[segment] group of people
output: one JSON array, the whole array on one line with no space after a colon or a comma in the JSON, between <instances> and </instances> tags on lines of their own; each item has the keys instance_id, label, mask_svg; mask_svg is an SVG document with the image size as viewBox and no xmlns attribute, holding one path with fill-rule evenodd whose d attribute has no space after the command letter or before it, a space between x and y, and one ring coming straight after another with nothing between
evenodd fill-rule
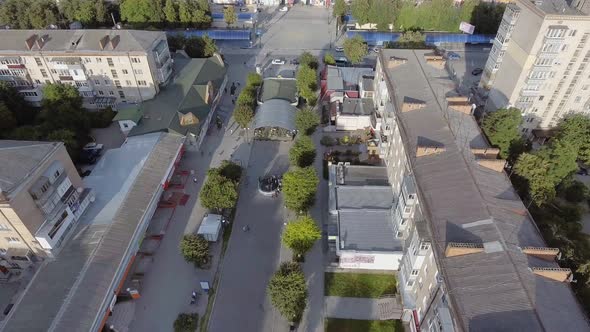
<instances>
[{"instance_id":1,"label":"group of people","mask_svg":"<svg viewBox=\"0 0 590 332\"><path fill-rule=\"evenodd\" d=\"M240 82L238 81L234 81L231 86L230 89L230 95L232 98L232 104L235 105L237 98L236 93L237 95L237 87L240 86ZM223 93L227 93L227 88L225 88Z\"/></svg>"},{"instance_id":2,"label":"group of people","mask_svg":"<svg viewBox=\"0 0 590 332\"><path fill-rule=\"evenodd\" d=\"M273 198L278 197L278 196L282 189L282 176L278 176L278 177L273 175L270 179L271 183L271 186L276 188L272 196Z\"/></svg>"}]
</instances>

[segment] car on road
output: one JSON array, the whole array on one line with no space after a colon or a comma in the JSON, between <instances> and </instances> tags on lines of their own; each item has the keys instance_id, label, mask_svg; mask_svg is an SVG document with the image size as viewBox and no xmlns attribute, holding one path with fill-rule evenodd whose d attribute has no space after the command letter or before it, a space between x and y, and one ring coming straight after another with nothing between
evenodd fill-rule
<instances>
[{"instance_id":1,"label":"car on road","mask_svg":"<svg viewBox=\"0 0 590 332\"><path fill-rule=\"evenodd\" d=\"M476 76L480 75L483 71L483 69L481 68L477 68L471 71L472 75Z\"/></svg>"},{"instance_id":2,"label":"car on road","mask_svg":"<svg viewBox=\"0 0 590 332\"><path fill-rule=\"evenodd\" d=\"M94 142L93 142L86 144L83 148L83 150L88 151L95 150L99 150L99 151L103 149L104 147L104 145L102 144L98 144Z\"/></svg>"},{"instance_id":3,"label":"car on road","mask_svg":"<svg viewBox=\"0 0 590 332\"><path fill-rule=\"evenodd\" d=\"M288 11L288 7L286 6L282 7L278 10L281 12L287 12Z\"/></svg>"},{"instance_id":4,"label":"car on road","mask_svg":"<svg viewBox=\"0 0 590 332\"><path fill-rule=\"evenodd\" d=\"M79 161L84 164L92 164L96 163L97 160L100 155L100 150L82 150L82 151L79 156Z\"/></svg>"},{"instance_id":5,"label":"car on road","mask_svg":"<svg viewBox=\"0 0 590 332\"><path fill-rule=\"evenodd\" d=\"M458 54L454 52L448 52L447 54L447 58L450 60L457 60L461 59L461 56Z\"/></svg>"},{"instance_id":6,"label":"car on road","mask_svg":"<svg viewBox=\"0 0 590 332\"><path fill-rule=\"evenodd\" d=\"M341 46L336 46L335 49L335 51L339 52L343 52L344 50L345 49Z\"/></svg>"},{"instance_id":7,"label":"car on road","mask_svg":"<svg viewBox=\"0 0 590 332\"><path fill-rule=\"evenodd\" d=\"M292 59L290 62L290 64L295 65L299 65L299 61L296 57L296 59Z\"/></svg>"},{"instance_id":8,"label":"car on road","mask_svg":"<svg viewBox=\"0 0 590 332\"><path fill-rule=\"evenodd\" d=\"M242 7L241 9L240 7L240 12L247 12L250 10L248 8Z\"/></svg>"},{"instance_id":9,"label":"car on road","mask_svg":"<svg viewBox=\"0 0 590 332\"><path fill-rule=\"evenodd\" d=\"M284 65L286 63L284 59L278 58L274 59L272 61L273 66L274 65Z\"/></svg>"}]
</instances>

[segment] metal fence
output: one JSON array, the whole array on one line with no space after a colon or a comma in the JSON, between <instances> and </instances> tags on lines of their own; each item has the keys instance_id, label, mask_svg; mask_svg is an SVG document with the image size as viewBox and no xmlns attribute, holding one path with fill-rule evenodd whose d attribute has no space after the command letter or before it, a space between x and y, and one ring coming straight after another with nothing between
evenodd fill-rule
<instances>
[{"instance_id":1,"label":"metal fence","mask_svg":"<svg viewBox=\"0 0 590 332\"><path fill-rule=\"evenodd\" d=\"M182 34L186 37L191 37L195 36L200 37L206 35L214 40L250 40L251 32L249 29L241 29L239 30L197 30L175 31L168 31L167 34L169 35Z\"/></svg>"},{"instance_id":2,"label":"metal fence","mask_svg":"<svg viewBox=\"0 0 590 332\"><path fill-rule=\"evenodd\" d=\"M459 43L466 44L464 43L481 44L491 44L496 35L484 35L474 34L474 35L455 33L424 33L425 37L425 41L427 44L436 45L446 43ZM381 45L386 42L396 42L402 34L398 32L385 32L358 30L350 30L346 32L347 39L359 34L369 45Z\"/></svg>"}]
</instances>

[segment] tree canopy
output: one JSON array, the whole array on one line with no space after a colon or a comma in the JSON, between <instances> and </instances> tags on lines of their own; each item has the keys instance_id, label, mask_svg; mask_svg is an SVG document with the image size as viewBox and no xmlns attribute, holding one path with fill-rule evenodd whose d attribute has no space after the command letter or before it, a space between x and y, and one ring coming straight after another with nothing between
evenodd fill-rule
<instances>
[{"instance_id":1,"label":"tree canopy","mask_svg":"<svg viewBox=\"0 0 590 332\"><path fill-rule=\"evenodd\" d=\"M289 152L289 158L292 164L300 167L304 167L311 166L315 160L316 152L314 144L312 140L309 136L300 136L295 142L291 148Z\"/></svg>"},{"instance_id":2,"label":"tree canopy","mask_svg":"<svg viewBox=\"0 0 590 332\"><path fill-rule=\"evenodd\" d=\"M324 63L327 65L334 65L336 64L334 56L330 53L326 53L324 56Z\"/></svg>"},{"instance_id":3,"label":"tree canopy","mask_svg":"<svg viewBox=\"0 0 590 332\"><path fill-rule=\"evenodd\" d=\"M179 22L178 11L177 5L176 4L174 0L166 0L165 5L163 10L164 12L164 16L167 22L174 24Z\"/></svg>"},{"instance_id":4,"label":"tree canopy","mask_svg":"<svg viewBox=\"0 0 590 332\"><path fill-rule=\"evenodd\" d=\"M174 332L193 332L197 330L198 326L198 313L180 313L177 317L173 324Z\"/></svg>"},{"instance_id":5,"label":"tree canopy","mask_svg":"<svg viewBox=\"0 0 590 332\"><path fill-rule=\"evenodd\" d=\"M346 14L347 10L347 6L344 0L335 0L332 12L333 17L335 17L339 20L341 20L344 15Z\"/></svg>"},{"instance_id":6,"label":"tree canopy","mask_svg":"<svg viewBox=\"0 0 590 332\"><path fill-rule=\"evenodd\" d=\"M237 21L237 15L234 6L227 6L223 11L224 20L228 27L229 26L235 24Z\"/></svg>"},{"instance_id":7,"label":"tree canopy","mask_svg":"<svg viewBox=\"0 0 590 332\"><path fill-rule=\"evenodd\" d=\"M107 10L106 5L103 0L60 0L58 3L59 9L62 14L69 22L78 21L86 25L96 25L107 21Z\"/></svg>"},{"instance_id":8,"label":"tree canopy","mask_svg":"<svg viewBox=\"0 0 590 332\"><path fill-rule=\"evenodd\" d=\"M312 69L317 70L319 65L317 57L316 57L309 52L305 51L300 55L298 60L299 60L300 65L307 66Z\"/></svg>"},{"instance_id":9,"label":"tree canopy","mask_svg":"<svg viewBox=\"0 0 590 332\"><path fill-rule=\"evenodd\" d=\"M368 54L368 49L367 45L364 40L360 35L355 35L354 37L346 39L344 42L344 53L348 59L350 61L354 64L362 62L363 58Z\"/></svg>"},{"instance_id":10,"label":"tree canopy","mask_svg":"<svg viewBox=\"0 0 590 332\"><path fill-rule=\"evenodd\" d=\"M280 265L278 270L272 277L269 282L268 291L272 304L288 321L295 322L299 321L305 309L307 298L307 288L303 272L298 264L293 262L285 262Z\"/></svg>"},{"instance_id":11,"label":"tree canopy","mask_svg":"<svg viewBox=\"0 0 590 332\"><path fill-rule=\"evenodd\" d=\"M288 208L296 212L305 211L315 202L315 195L319 181L317 174L314 168L310 167L303 168L295 168L285 173L283 177L283 190L285 198L285 203Z\"/></svg>"},{"instance_id":12,"label":"tree canopy","mask_svg":"<svg viewBox=\"0 0 590 332\"><path fill-rule=\"evenodd\" d=\"M370 23L371 19L370 12L371 4L371 0L353 0L350 7L352 16L357 20L358 24L362 25Z\"/></svg>"},{"instance_id":13,"label":"tree canopy","mask_svg":"<svg viewBox=\"0 0 590 332\"><path fill-rule=\"evenodd\" d=\"M299 95L304 98L307 102L312 104L316 102L317 96L317 79L315 70L306 65L300 65L296 77L296 85L298 89Z\"/></svg>"},{"instance_id":14,"label":"tree canopy","mask_svg":"<svg viewBox=\"0 0 590 332\"><path fill-rule=\"evenodd\" d=\"M574 114L563 119L560 123L558 128L559 130L558 138L562 141L571 144L576 151L578 158L585 163L590 163L590 117L582 114Z\"/></svg>"},{"instance_id":15,"label":"tree canopy","mask_svg":"<svg viewBox=\"0 0 590 332\"><path fill-rule=\"evenodd\" d=\"M246 85L249 86L259 86L262 84L262 80L263 82L262 76L255 72L251 72L247 74Z\"/></svg>"},{"instance_id":16,"label":"tree canopy","mask_svg":"<svg viewBox=\"0 0 590 332\"><path fill-rule=\"evenodd\" d=\"M254 112L253 108L249 105L245 104L238 104L234 110L233 116L234 116L235 121L240 127L241 128L248 128L248 127L254 116Z\"/></svg>"},{"instance_id":17,"label":"tree canopy","mask_svg":"<svg viewBox=\"0 0 590 332\"><path fill-rule=\"evenodd\" d=\"M59 11L55 1L49 0L5 0L0 5L0 22L8 25L13 29L46 29L50 25L59 23Z\"/></svg>"},{"instance_id":18,"label":"tree canopy","mask_svg":"<svg viewBox=\"0 0 590 332\"><path fill-rule=\"evenodd\" d=\"M522 118L520 110L515 108L510 108L506 109L501 109L488 113L483 120L482 128L492 144L500 149L500 157L505 159L509 156L510 148L513 143L521 137L518 129L522 121Z\"/></svg>"},{"instance_id":19,"label":"tree canopy","mask_svg":"<svg viewBox=\"0 0 590 332\"><path fill-rule=\"evenodd\" d=\"M202 188L200 195L201 205L206 208L217 211L228 208L233 208L237 201L238 196L237 187L235 182L219 174L210 172L205 183Z\"/></svg>"},{"instance_id":20,"label":"tree canopy","mask_svg":"<svg viewBox=\"0 0 590 332\"><path fill-rule=\"evenodd\" d=\"M210 258L209 251L209 242L201 235L190 234L186 234L181 241L180 246L181 252L183 256L187 262L192 263L197 267L201 268L205 266L209 262Z\"/></svg>"},{"instance_id":21,"label":"tree canopy","mask_svg":"<svg viewBox=\"0 0 590 332\"><path fill-rule=\"evenodd\" d=\"M217 47L214 40L209 37L205 35L204 37L193 36L189 38L185 38L184 43L181 42L181 45L184 45L184 49L187 54L192 58L200 58L211 57L217 51Z\"/></svg>"},{"instance_id":22,"label":"tree canopy","mask_svg":"<svg viewBox=\"0 0 590 332\"><path fill-rule=\"evenodd\" d=\"M321 239L321 231L314 220L309 216L302 216L297 219L288 223L282 236L283 243L295 253L299 255L303 255L311 249L317 240Z\"/></svg>"},{"instance_id":23,"label":"tree canopy","mask_svg":"<svg viewBox=\"0 0 590 332\"><path fill-rule=\"evenodd\" d=\"M295 125L298 131L302 134L306 135L310 135L314 132L316 128L320 123L320 116L313 109L309 108L305 108L298 111L296 115L295 121Z\"/></svg>"}]
</instances>

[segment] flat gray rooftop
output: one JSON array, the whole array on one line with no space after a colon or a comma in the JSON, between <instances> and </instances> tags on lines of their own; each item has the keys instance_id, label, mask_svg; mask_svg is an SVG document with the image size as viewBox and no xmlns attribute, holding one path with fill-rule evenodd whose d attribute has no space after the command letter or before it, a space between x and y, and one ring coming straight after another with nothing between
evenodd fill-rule
<instances>
[{"instance_id":1,"label":"flat gray rooftop","mask_svg":"<svg viewBox=\"0 0 590 332\"><path fill-rule=\"evenodd\" d=\"M4 331L90 331L98 318L102 319L106 303L111 297L116 272L123 268L122 262L131 255L129 247L138 229L138 225L155 195L159 186L182 143L181 137L173 134L155 133L131 138L120 148L107 151L91 175L85 179L85 185L95 190L96 199L81 218L72 238L67 242L57 258L44 265L28 287L21 300L17 303L4 327Z\"/></svg>"},{"instance_id":2,"label":"flat gray rooftop","mask_svg":"<svg viewBox=\"0 0 590 332\"><path fill-rule=\"evenodd\" d=\"M341 113L344 115L371 115L374 111L374 107L373 100L369 98L345 98L342 103Z\"/></svg>"},{"instance_id":3,"label":"flat gray rooftop","mask_svg":"<svg viewBox=\"0 0 590 332\"><path fill-rule=\"evenodd\" d=\"M390 209L394 201L392 186L339 186L336 188L337 206L338 209Z\"/></svg>"},{"instance_id":4,"label":"flat gray rooftop","mask_svg":"<svg viewBox=\"0 0 590 332\"><path fill-rule=\"evenodd\" d=\"M385 185L389 185L386 167L376 166L363 166L353 165L345 167L344 185L351 185L355 186L368 185L380 186Z\"/></svg>"},{"instance_id":5,"label":"flat gray rooftop","mask_svg":"<svg viewBox=\"0 0 590 332\"><path fill-rule=\"evenodd\" d=\"M425 62L424 55L428 50L384 50L380 53L380 61L386 61L392 56L407 59L407 63L393 68L386 68L386 80L395 106L403 143L410 158L424 215L428 221L439 264L456 317L465 331L589 331L588 322L569 285L534 275L529 267L558 267L555 263L524 255L519 248L527 246L545 246L544 241L506 175L480 166L475 161L469 149L486 144L472 116L447 110L444 97L453 87L446 71L435 68ZM448 242L464 242L487 243L500 250L487 250L483 253L447 258L443 255ZM401 113L399 109L404 96L424 101L427 106L422 109ZM444 146L446 150L439 154L415 158L417 144Z\"/></svg>"},{"instance_id":6,"label":"flat gray rooftop","mask_svg":"<svg viewBox=\"0 0 590 332\"><path fill-rule=\"evenodd\" d=\"M389 209L342 209L338 211L339 217L339 231L340 249L345 250L374 251L398 251L402 250L403 242L396 238L393 226L393 219Z\"/></svg>"}]
</instances>

